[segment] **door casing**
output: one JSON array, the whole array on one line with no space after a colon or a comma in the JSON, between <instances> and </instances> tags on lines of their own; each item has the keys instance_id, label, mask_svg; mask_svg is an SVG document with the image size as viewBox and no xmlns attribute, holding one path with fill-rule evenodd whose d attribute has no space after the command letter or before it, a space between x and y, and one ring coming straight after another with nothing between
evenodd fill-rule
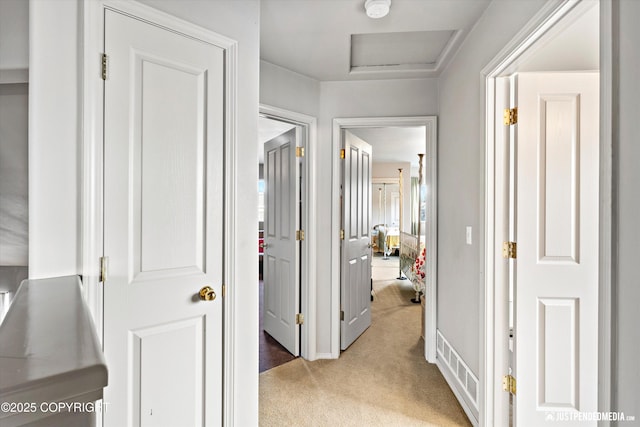
<instances>
[{"instance_id":1,"label":"door casing","mask_svg":"<svg viewBox=\"0 0 640 427\"><path fill-rule=\"evenodd\" d=\"M484 222L480 235L484 241L481 247L485 270L479 304L484 314L480 334L480 342L486 343L480 349L480 403L479 426L502 425L509 417L509 406L508 395L502 389L502 375L507 373L508 361L504 356L503 350L508 343L504 331L508 331L509 323L508 310L502 309L503 299L508 285L508 274L501 256L501 247L508 225L505 211L508 193L504 190L510 174L504 162L496 161L502 154L501 118L495 113L509 106L499 77L513 73L524 56L546 41L563 30L571 21L570 17L590 4L584 0L565 0L559 3L548 2L481 72L484 85L485 102L483 106L485 145L482 173L485 184L483 197L485 201ZM600 22L600 180L599 188L600 198L599 262L598 361L598 411L612 411L613 398L611 381L612 361L616 357L612 352L613 327L612 318L612 262L612 231L613 217L610 204L613 192L612 167L613 116L614 108L612 101L613 86L612 75L614 2L599 2ZM601 426L611 425L609 421L601 421Z\"/></svg>"},{"instance_id":2,"label":"door casing","mask_svg":"<svg viewBox=\"0 0 640 427\"><path fill-rule=\"evenodd\" d=\"M225 236L236 236L242 225L235 221L237 201L243 196L238 192L237 165L238 154L236 113L237 97L237 42L233 40L188 22L134 1L109 0L83 1L83 48L82 91L83 101L82 136L83 140L82 167L83 184L82 193L82 259L81 264L84 296L92 312L99 339L103 339L103 301L102 284L99 280L99 260L103 253L103 153L103 82L100 78L100 60L104 44L104 10L110 9L154 23L205 41L223 49L225 58L224 107L225 122L224 143L224 222L223 231ZM243 304L233 285L243 269L242 258L236 255L235 239L226 238L223 244L223 250L226 255L223 266L223 282L226 286L223 301L223 425L232 426L238 409L235 402L243 399L233 380L242 368L242 352L237 349L244 340L236 326L242 313L235 309ZM97 416L96 425L102 426L102 418Z\"/></svg>"},{"instance_id":3,"label":"door casing","mask_svg":"<svg viewBox=\"0 0 640 427\"><path fill-rule=\"evenodd\" d=\"M341 181L340 170L340 149L343 145L342 136L342 130L350 128L426 126L426 142L425 146L426 164L425 183L429 189L427 197L427 226L425 232L427 256L426 264L425 321L427 326L425 330L425 359L431 363L435 363L436 359L437 279L436 263L437 257L437 116L415 116L413 117L375 117L353 118L334 118L332 128L332 205L331 238L331 357L337 359L340 353L340 232L341 219L340 186ZM375 151L372 158L375 160Z\"/></svg>"}]
</instances>

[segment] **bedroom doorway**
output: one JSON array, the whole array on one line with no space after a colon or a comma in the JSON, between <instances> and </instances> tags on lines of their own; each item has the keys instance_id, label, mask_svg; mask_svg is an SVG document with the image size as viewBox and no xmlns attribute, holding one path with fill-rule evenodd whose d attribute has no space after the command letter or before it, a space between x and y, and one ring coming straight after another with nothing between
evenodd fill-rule
<instances>
[{"instance_id":1,"label":"bedroom doorway","mask_svg":"<svg viewBox=\"0 0 640 427\"><path fill-rule=\"evenodd\" d=\"M492 189L486 195L487 229L485 247L488 276L486 281L485 340L483 376L485 383L485 422L526 426L560 419L564 411L596 411L598 406L598 395L608 380L597 374L602 352L598 322L599 305L598 262L599 237L598 192L604 188L598 184L598 146L607 144L606 133L598 132L598 125L606 126L599 114L598 87L600 66L599 39L600 8L598 2L580 1L551 10L545 19L544 31L536 31L509 45L503 56L495 58L483 72L487 79L487 188ZM518 383L517 395L503 392L500 378L507 373ZM503 111L515 107L521 109L516 122L503 125ZM517 243L517 251L502 258L502 241Z\"/></svg>"},{"instance_id":2,"label":"bedroom doorway","mask_svg":"<svg viewBox=\"0 0 640 427\"><path fill-rule=\"evenodd\" d=\"M316 257L313 242L315 238L314 203L315 184L312 159L315 142L315 118L301 114L264 105L260 105L259 118L259 207L259 229L258 240L260 281L260 341L260 372L287 362L298 356L308 359L315 357L315 310L309 303L309 296L315 293L315 263L307 261Z\"/></svg>"},{"instance_id":3,"label":"bedroom doorway","mask_svg":"<svg viewBox=\"0 0 640 427\"><path fill-rule=\"evenodd\" d=\"M361 137L361 133L374 129L425 127L424 155L425 183L428 189L425 199L425 225L421 230L428 255L426 261L427 277L425 283L426 306L424 311L426 328L425 335L425 359L434 364L436 357L436 255L437 211L436 207L437 193L437 178L436 150L437 120L435 116L414 117L336 118L333 122L333 171L340 171L342 159L340 151L344 145L345 129ZM339 356L341 339L340 332L341 291L340 280L342 272L340 257L342 204L341 199L341 174L334 173L332 179L333 204L332 209L332 302L332 355L335 359ZM374 147L372 158L376 160L376 151ZM396 168L394 176L398 173Z\"/></svg>"}]
</instances>

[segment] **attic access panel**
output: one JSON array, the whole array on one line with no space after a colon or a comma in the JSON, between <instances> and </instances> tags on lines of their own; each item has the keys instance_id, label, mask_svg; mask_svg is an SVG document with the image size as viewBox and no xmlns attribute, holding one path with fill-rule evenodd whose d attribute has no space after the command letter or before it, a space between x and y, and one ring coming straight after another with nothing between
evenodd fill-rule
<instances>
[{"instance_id":1,"label":"attic access panel","mask_svg":"<svg viewBox=\"0 0 640 427\"><path fill-rule=\"evenodd\" d=\"M357 34L351 35L351 54L350 69L351 73L387 71L414 70L418 71L436 70L446 54L449 46L453 44L457 31L453 30L443 30L439 31L427 31Z\"/></svg>"}]
</instances>

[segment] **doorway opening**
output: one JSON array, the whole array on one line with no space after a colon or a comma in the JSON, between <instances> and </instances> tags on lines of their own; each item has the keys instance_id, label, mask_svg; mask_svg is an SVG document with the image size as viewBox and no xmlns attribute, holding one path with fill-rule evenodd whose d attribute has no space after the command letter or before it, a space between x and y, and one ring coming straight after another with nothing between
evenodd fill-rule
<instances>
[{"instance_id":1,"label":"doorway opening","mask_svg":"<svg viewBox=\"0 0 640 427\"><path fill-rule=\"evenodd\" d=\"M259 118L259 213L259 231L258 238L260 285L260 372L287 362L298 356L311 360L315 360L315 307L310 302L310 295L315 295L315 263L308 261L315 259L315 216L313 156L315 145L316 118L261 104Z\"/></svg>"},{"instance_id":2,"label":"doorway opening","mask_svg":"<svg viewBox=\"0 0 640 427\"><path fill-rule=\"evenodd\" d=\"M580 118L591 109L593 118L580 120L598 123L598 89L600 18L598 2L583 0L545 8L483 71L486 81L486 214L485 232L486 290L481 304L485 310L484 348L481 352L481 377L484 387L481 421L484 425L525 425L522 419L533 420L537 415L548 421L560 411L571 411L578 403L578 394L582 411L597 410L597 390L603 386L597 377L599 337L589 340L580 335L585 328L585 316L594 319L599 311L598 291L598 220L597 213L593 222L580 211L590 202L587 212L596 212L598 204L580 191L587 187L593 195L598 193L598 131L586 132L576 124L577 137L569 138L564 159L570 162L560 170L567 172L565 177L552 173L557 164L559 144L551 146L553 136L546 133L552 121L546 112L548 108L574 109ZM589 294L557 295L549 290L531 296L532 285L524 289L528 268L581 268L591 262ZM532 91L531 80L549 85L556 79L578 80L595 72L595 99L565 84L558 94L548 86L535 96L533 107L517 106L518 98L524 103ZM503 376L514 385L518 374L535 376L522 384L537 384L538 388L535 398L519 386L517 397L503 391ZM548 351L559 338L561 332L576 339L573 352L556 351L570 356L562 360L550 356ZM580 259L560 256L573 251L572 246L550 248L550 244L562 234L573 240L584 256ZM573 200L580 200L564 217L551 213L555 206ZM505 110L518 107L517 125L506 126ZM549 227L561 220L567 222L561 233L549 234ZM516 242L517 252L505 251L507 260L503 259L503 242ZM553 192L564 186L569 192L565 198L550 198ZM549 371L558 367L566 374L548 381ZM536 169L529 173L524 158L538 159ZM526 200L529 193L535 194L539 203L529 209ZM536 151L527 154L527 141L535 140ZM524 413L534 400L540 409ZM535 122L534 135L531 139L525 132ZM535 331L529 331L527 319L537 323ZM536 234L533 245L525 242L530 233ZM562 393L564 404L551 405ZM583 371L585 366L593 366L589 378ZM567 276L564 288L576 280ZM578 387L578 383L587 384L588 392ZM529 264L531 250L537 262ZM535 188L528 190L527 183L534 183ZM589 133L593 135L594 141L588 141ZM553 396L545 385L554 389Z\"/></svg>"},{"instance_id":3,"label":"doorway opening","mask_svg":"<svg viewBox=\"0 0 640 427\"><path fill-rule=\"evenodd\" d=\"M425 214L426 224L421 233L424 239L426 251L429 255L425 261L426 268L425 293L427 303L425 309L425 359L431 363L435 362L436 277L435 273L436 245L436 208L437 192L436 179L437 175L436 164L436 116L425 116L421 117L403 117L355 118L339 118L333 120L333 161L332 192L333 196L332 217L332 287L331 295L332 323L331 351L333 359L339 357L341 342L340 328L341 308L341 289L340 280L342 268L341 253L342 218L343 212L342 199L341 150L344 145L344 134L373 132L373 128L399 128L424 127L425 135L422 152L425 156L425 184L428 189L425 201ZM394 176L396 180L398 171L396 167ZM375 162L375 150L372 156Z\"/></svg>"}]
</instances>

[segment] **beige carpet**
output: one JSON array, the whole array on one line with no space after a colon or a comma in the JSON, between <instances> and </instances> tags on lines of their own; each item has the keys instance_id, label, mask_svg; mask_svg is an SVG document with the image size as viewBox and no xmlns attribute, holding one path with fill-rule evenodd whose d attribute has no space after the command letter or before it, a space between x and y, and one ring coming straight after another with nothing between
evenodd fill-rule
<instances>
[{"instance_id":1,"label":"beige carpet","mask_svg":"<svg viewBox=\"0 0 640 427\"><path fill-rule=\"evenodd\" d=\"M347 350L343 352L338 360L322 360L309 362L300 358L260 374L260 426L470 426L469 421L436 366L424 361L424 342L420 337L420 306L409 302L414 293L409 281L397 281L397 257L393 268L394 256L389 263L374 258L374 289L375 299L372 305L372 326Z\"/></svg>"}]
</instances>

